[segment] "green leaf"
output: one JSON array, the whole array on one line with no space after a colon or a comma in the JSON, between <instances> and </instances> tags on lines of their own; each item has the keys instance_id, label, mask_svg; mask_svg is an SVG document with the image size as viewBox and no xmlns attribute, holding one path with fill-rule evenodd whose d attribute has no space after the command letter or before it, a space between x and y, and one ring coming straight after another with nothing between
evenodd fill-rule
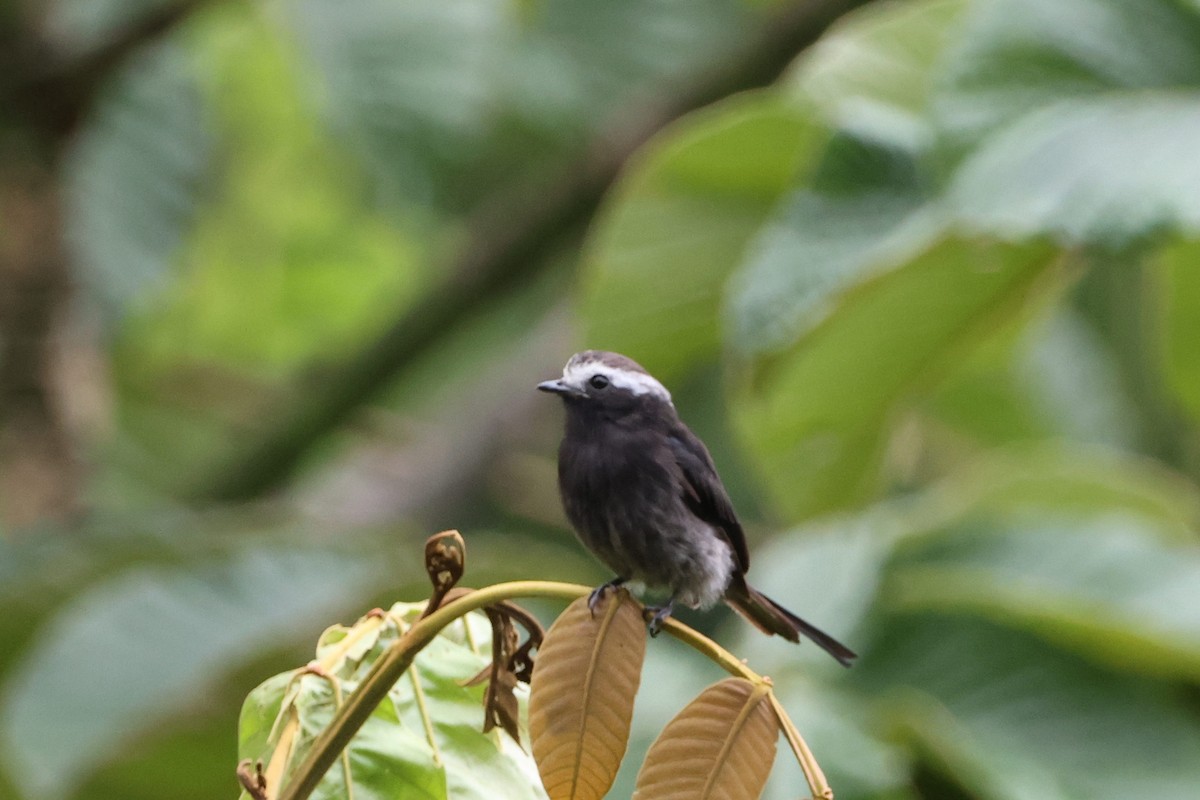
<instances>
[{"instance_id":1,"label":"green leaf","mask_svg":"<svg viewBox=\"0 0 1200 800\"><path fill-rule=\"evenodd\" d=\"M1200 240L1175 241L1160 251L1158 267L1162 278L1163 372L1166 384L1194 421L1200 422L1200 361L1197 357L1196 345L1200 340L1200 268Z\"/></svg>"},{"instance_id":2,"label":"green leaf","mask_svg":"<svg viewBox=\"0 0 1200 800\"><path fill-rule=\"evenodd\" d=\"M238 722L238 758L262 759L265 767L266 761L264 754L270 753L272 736L286 697L289 703L295 698L288 697L297 679L296 673L292 671L278 674L268 679L251 691L243 703Z\"/></svg>"},{"instance_id":3,"label":"green leaf","mask_svg":"<svg viewBox=\"0 0 1200 800\"><path fill-rule=\"evenodd\" d=\"M916 800L920 797L912 783L912 755L900 742L894 741L877 721L873 699L860 696L840 684L807 680L796 669L784 680L776 680L774 691L813 751L837 798L876 798L890 800ZM780 757L777 761L764 796L767 800L795 800L798 786L803 785L803 777L793 759ZM757 671L765 666L752 659L750 663ZM782 667L787 657L776 657Z\"/></svg>"},{"instance_id":4,"label":"green leaf","mask_svg":"<svg viewBox=\"0 0 1200 800\"><path fill-rule=\"evenodd\" d=\"M730 282L724 316L730 344L743 353L762 353L785 346L823 317L832 296L858 279L885 254L918 247L933 232L933 215L923 207L935 182L923 157L934 141L924 114L936 60L964 6L956 0L928 0L924 2L870 6L847 16L798 59L790 80L797 94L837 130L817 165L781 203L746 249L746 256Z\"/></svg>"},{"instance_id":5,"label":"green leaf","mask_svg":"<svg viewBox=\"0 0 1200 800\"><path fill-rule=\"evenodd\" d=\"M1056 249L1044 243L1012 245L949 237L887 271L882 263L873 276L838 294L824 319L784 354L758 362L739 382L734 413L736 428L778 505L793 519L845 506L873 495L880 484L879 467L890 423L908 396L930 388L941 374L1008 321L1022 314L1026 305L1040 294L1057 290L1069 273Z\"/></svg>"},{"instance_id":6,"label":"green leaf","mask_svg":"<svg viewBox=\"0 0 1200 800\"><path fill-rule=\"evenodd\" d=\"M71 253L78 263L85 286L109 316L118 317L129 305L149 300L165 286L179 248L195 214L210 166L214 143L194 64L182 48L168 41L140 52L101 95L94 113L73 146L65 163L65 226Z\"/></svg>"},{"instance_id":7,"label":"green leaf","mask_svg":"<svg viewBox=\"0 0 1200 800\"><path fill-rule=\"evenodd\" d=\"M549 76L560 86L568 82L571 88L555 97L562 106L558 113L594 120L609 112L633 91L668 76L686 74L725 55L731 45L749 34L754 17L740 0L693 0L687 3L646 0L610 0L601 4L588 0L560 0L537 4L536 11L525 15L525 38L517 44L521 56L532 46L541 54L539 60L518 59L518 70L538 72L543 86Z\"/></svg>"},{"instance_id":8,"label":"green leaf","mask_svg":"<svg viewBox=\"0 0 1200 800\"><path fill-rule=\"evenodd\" d=\"M1196 587L1200 585L1200 547L1193 542L1170 544L1144 520L1127 515L1020 522L977 523L925 543L895 566L888 580L889 605L908 611L941 610L975 614L1010 625L1026 628L1049 640L1127 671L1135 670L1162 677L1197 679L1200 675L1200 607L1194 602Z\"/></svg>"},{"instance_id":9,"label":"green leaf","mask_svg":"<svg viewBox=\"0 0 1200 800\"><path fill-rule=\"evenodd\" d=\"M863 140L879 143L914 153L929 149L936 135L927 112L937 73L936 67L955 38L968 3L963 0L912 0L905 2L870 4L846 16L799 57L789 80L814 101L833 126Z\"/></svg>"},{"instance_id":10,"label":"green leaf","mask_svg":"<svg viewBox=\"0 0 1200 800\"><path fill-rule=\"evenodd\" d=\"M1200 229L1200 200L1193 189L1200 183L1200 158L1196 157L1195 142L1200 139L1200 92L1175 92L1086 100L1064 101L1030 114L988 140L961 165L948 191L948 205L971 227L1006 236L1033 236L1053 231L1073 241L1091 241L1117 247L1165 228Z\"/></svg>"},{"instance_id":11,"label":"green leaf","mask_svg":"<svg viewBox=\"0 0 1200 800\"><path fill-rule=\"evenodd\" d=\"M173 495L196 476L197 467L245 445L246 424L269 408L281 407L303 365L336 363L419 297L428 260L424 237L397 225L396 218L366 204L366 179L341 147L320 130L309 95L311 76L301 71L292 48L271 25L275 18L244 5L221 4L196 17L196 34L188 41L199 50L197 62L204 67L205 99L220 135L221 171L215 196L201 208L180 259L184 267L154 301L126 317L112 360L120 410L118 435L104 454L109 471L105 497L151 487Z\"/></svg>"},{"instance_id":12,"label":"green leaf","mask_svg":"<svg viewBox=\"0 0 1200 800\"><path fill-rule=\"evenodd\" d=\"M363 202L368 180L343 149L322 130L305 91L311 89L312 78L266 17L246 7L222 6L207 13L194 41L205 69L205 99L220 133L224 168L220 177L219 198L202 209L182 259L187 268L156 306L130 320L117 357L127 394L150 394L161 403L191 370L201 371L210 382L224 378L216 394L243 403L313 360L336 360L419 295L427 254L422 237L398 225L395 217ZM204 417L220 416L222 404L209 401ZM194 398L176 404L194 409Z\"/></svg>"},{"instance_id":13,"label":"green leaf","mask_svg":"<svg viewBox=\"0 0 1200 800\"><path fill-rule=\"evenodd\" d=\"M414 729L402 723L391 697L384 699L356 734L346 751L349 759L349 777L342 758L331 767L310 797L320 800L344 800L350 796L364 800L390 800L399 796L419 800L448 800L446 768L435 761L434 753L420 729ZM328 726L336 709L335 696L328 680L312 675L299 677L299 690L293 703L300 722L297 754L305 753L313 742ZM352 783L352 794L347 788L347 782Z\"/></svg>"},{"instance_id":14,"label":"green leaf","mask_svg":"<svg viewBox=\"0 0 1200 800\"><path fill-rule=\"evenodd\" d=\"M934 219L924 206L926 199L918 166L908 154L838 134L830 143L815 175L789 195L749 244L743 263L729 282L726 318L729 342L743 354L765 353L789 345L804 332L816 326L835 302L831 299L882 263L890 265L897 252L910 252L926 243L936 232Z\"/></svg>"},{"instance_id":15,"label":"green leaf","mask_svg":"<svg viewBox=\"0 0 1200 800\"><path fill-rule=\"evenodd\" d=\"M954 138L973 140L1044 105L1068 98L1088 98L1115 90L1166 89L1200 85L1200 15L1171 0L1057 0L1051 4L1034 0L985 0L973 4L956 44L949 52L934 103L941 129Z\"/></svg>"},{"instance_id":16,"label":"green leaf","mask_svg":"<svg viewBox=\"0 0 1200 800\"><path fill-rule=\"evenodd\" d=\"M726 277L742 256L742 252L796 174L817 159L829 135L810 112L767 91L736 97L686 117L655 138L641 153L607 203L593 229L587 247L581 306L587 324L586 338L591 346L631 353L664 381L681 374L697 362L715 356L720 346L717 314Z\"/></svg>"},{"instance_id":17,"label":"green leaf","mask_svg":"<svg viewBox=\"0 0 1200 800\"><path fill-rule=\"evenodd\" d=\"M1111 673L1058 650L1026 634L971 620L918 615L893 617L883 623L884 637L847 676L850 683L881 704L879 723L970 796L986 800L1122 800L1134 795L1169 800L1192 798L1200 781L1200 725L1176 690L1140 678Z\"/></svg>"},{"instance_id":18,"label":"green leaf","mask_svg":"<svg viewBox=\"0 0 1200 800\"><path fill-rule=\"evenodd\" d=\"M821 669L823 654L802 645L797 652L738 623L734 650L757 670L771 676L839 795L856 796L866 781L877 791L906 782L915 758L949 773L951 781L971 787L996 784L978 797L1022 797L1021 776L988 761L994 755L1005 764L1017 756L979 744L959 720L940 711L927 683L944 675L951 689L980 677L971 669L1006 659L1009 639L1022 635L1001 631L999 642L956 640L954 630L984 623L951 623L946 634L930 633L921 646L947 660L929 673L893 659L889 653L925 618L895 614L910 611L897 587L914 571L928 569L931 592L941 587L939 570L958 563L948 538L975 555L975 536L991 531L980 520L1006 520L1010 527L1028 519L1132 519L1150 551L1194 553L1200 506L1196 486L1150 461L1098 447L1045 446L998 449L922 494L882 503L859 515L827 518L792 531L753 553L749 581L794 611L858 649L863 657L853 670ZM1016 586L1031 603L1054 604L1062 591L1028 588L1024 572L1048 579L1096 561L1087 528L1079 526L1078 546L1059 560L1055 543L1026 552L1030 566L1008 568L992 549L981 550L971 563L985 571L997 563L998 574L981 580L983 599L929 597L912 608L993 619L1031 630L1061 646L1064 638L1054 626L1011 611L980 611L993 586L1004 592ZM1036 707L1043 689L1012 684L1010 677L994 678L1000 687L991 689L985 676L978 692L1014 707ZM1076 580L1102 598L1119 582L1106 575ZM1150 581L1120 594L1133 603L1158 591ZM1023 761L1012 769L1030 774L1052 768L1057 753L1032 766ZM1092 613L1095 625L1113 624L1111 607L1099 604ZM1131 553L1132 568L1152 576L1157 566ZM1023 720L1003 734L1022 750ZM974 585L965 568L952 583L964 592ZM1187 577L1166 575L1183 598ZM1192 613L1185 598L1176 600L1180 616ZM860 767L866 758L874 765L869 776ZM1018 757L1043 759L1037 750ZM1053 652L1051 661L1074 658ZM1154 625L1140 615L1134 624ZM1027 667L1039 671L1041 660Z\"/></svg>"},{"instance_id":19,"label":"green leaf","mask_svg":"<svg viewBox=\"0 0 1200 800\"><path fill-rule=\"evenodd\" d=\"M1138 434L1134 404L1122 385L1117 367L1103 340L1082 316L1063 306L1028 327L1018 345L1013 371L1024 404L1047 433L1079 441L1133 449Z\"/></svg>"},{"instance_id":20,"label":"green leaf","mask_svg":"<svg viewBox=\"0 0 1200 800\"><path fill-rule=\"evenodd\" d=\"M427 0L396 4L383 0L360 1L351 15L334 0L307 0L286 9L326 94L325 112L331 126L354 146L386 199L402 205L431 202L458 209L476 203L497 180L526 178L532 165L556 164L619 105L652 81L689 73L723 56L752 17L738 0L697 0L689 3L613 0L600 4L579 0L534 4L512 0L472 0L450 4Z\"/></svg>"},{"instance_id":21,"label":"green leaf","mask_svg":"<svg viewBox=\"0 0 1200 800\"><path fill-rule=\"evenodd\" d=\"M1057 438L1133 449L1139 432L1135 403L1124 386L1109 348L1089 322L1067 305L1046 303L1047 309L1037 308L1032 319L1014 319L1011 328L961 363L943 385L920 408L935 419L925 421L925 451L934 462L960 458L967 448L1024 444L1043 438Z\"/></svg>"},{"instance_id":22,"label":"green leaf","mask_svg":"<svg viewBox=\"0 0 1200 800\"><path fill-rule=\"evenodd\" d=\"M1193 482L1151 460L1107 448L1062 443L1044 442L992 449L976 461L961 466L954 474L933 485L915 512L914 530L937 529L980 514L1062 516L1109 514L1139 517L1172 544L1193 542L1200 525L1200 491Z\"/></svg>"},{"instance_id":23,"label":"green leaf","mask_svg":"<svg viewBox=\"0 0 1200 800\"><path fill-rule=\"evenodd\" d=\"M428 798L501 796L518 800L545 800L532 758L499 729L484 734L484 685L463 685L490 662L490 626L484 614L476 612L446 628L421 652L348 748L355 797L383 798L404 796ZM267 680L247 697L239 727L239 757L270 762L294 707L299 716L299 734L289 762L293 769L331 719L335 697L328 681L310 674L298 679L294 670ZM420 616L425 603L395 603L384 618L364 617L353 627L333 626L322 635L316 651L321 665L338 683L343 698L356 690L375 663ZM314 797L346 798L344 769L340 761L331 766ZM523 708L528 701L528 688L518 684L516 695Z\"/></svg>"},{"instance_id":24,"label":"green leaf","mask_svg":"<svg viewBox=\"0 0 1200 800\"><path fill-rule=\"evenodd\" d=\"M1135 3L1106 0L1067 0L1050 4L1032 0L988 1L976 4L945 66L945 80L934 96L941 130L951 139L973 146L951 181L947 206L972 226L1007 236L1028 236L1054 232L1072 240L1120 246L1168 226L1194 229L1200 222L1200 206L1190 190L1200 172L1192 144L1200 133L1200 114L1194 89L1200 86L1200 10L1164 0Z\"/></svg>"},{"instance_id":25,"label":"green leaf","mask_svg":"<svg viewBox=\"0 0 1200 800\"><path fill-rule=\"evenodd\" d=\"M415 729L421 717L428 716L445 769L450 797L478 797L501 796L515 800L544 800L545 796L533 757L499 728L483 734L485 685L466 687L462 684L490 662L490 628L482 614L474 614L471 621L474 640L477 644L474 648L457 636L460 626L456 624L437 638L419 654L409 673L393 688L391 696L403 721ZM528 700L528 685L517 684L516 694L524 715ZM421 684L421 698L415 694L414 681Z\"/></svg>"},{"instance_id":26,"label":"green leaf","mask_svg":"<svg viewBox=\"0 0 1200 800\"><path fill-rule=\"evenodd\" d=\"M328 551L258 545L183 566L127 569L79 594L48 624L38 631L37 640L7 677L0 719L0 740L14 779L31 798L60 796L120 749L126 738L144 731L195 702L196 693L269 648L291 640L312 621L334 613L347 603L346 586L375 585L380 565L366 554L354 556Z\"/></svg>"},{"instance_id":27,"label":"green leaf","mask_svg":"<svg viewBox=\"0 0 1200 800\"><path fill-rule=\"evenodd\" d=\"M324 85L327 99L326 110L330 123L356 147L383 194L393 201L431 201L436 190L435 173L440 160L453 159L479 143L487 131L503 45L512 36L508 0L468 0L450 5L430 0L396 3L385 0L367 0L356 5L354 14L347 14L341 4L327 0L308 0L288 6L287 13Z\"/></svg>"}]
</instances>

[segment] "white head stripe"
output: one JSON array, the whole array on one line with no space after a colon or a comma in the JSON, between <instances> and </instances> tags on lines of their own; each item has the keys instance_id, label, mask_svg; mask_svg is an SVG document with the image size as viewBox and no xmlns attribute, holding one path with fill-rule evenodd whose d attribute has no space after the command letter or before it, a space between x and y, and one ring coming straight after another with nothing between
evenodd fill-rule
<instances>
[{"instance_id":1,"label":"white head stripe","mask_svg":"<svg viewBox=\"0 0 1200 800\"><path fill-rule=\"evenodd\" d=\"M654 394L671 403L671 396L667 389L656 379L645 373L612 366L593 360L579 362L569 361L564 368L563 382L572 387L586 391L588 387L587 382L597 374L605 376L613 386L626 390L635 395Z\"/></svg>"}]
</instances>

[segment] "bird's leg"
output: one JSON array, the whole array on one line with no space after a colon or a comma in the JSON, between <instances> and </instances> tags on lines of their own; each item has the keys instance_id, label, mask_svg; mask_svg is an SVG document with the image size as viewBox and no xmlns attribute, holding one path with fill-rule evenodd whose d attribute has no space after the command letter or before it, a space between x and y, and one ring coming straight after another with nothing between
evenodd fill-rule
<instances>
[{"instance_id":1,"label":"bird's leg","mask_svg":"<svg viewBox=\"0 0 1200 800\"><path fill-rule=\"evenodd\" d=\"M626 582L625 578L618 576L594 589L590 594L588 600L588 604L589 610L594 618L598 606L608 591L619 587Z\"/></svg>"},{"instance_id":2,"label":"bird's leg","mask_svg":"<svg viewBox=\"0 0 1200 800\"><path fill-rule=\"evenodd\" d=\"M671 616L673 609L674 597L671 597L664 606L656 607L648 607L644 610L650 617L647 627L648 632L652 638L657 636L664 621Z\"/></svg>"}]
</instances>

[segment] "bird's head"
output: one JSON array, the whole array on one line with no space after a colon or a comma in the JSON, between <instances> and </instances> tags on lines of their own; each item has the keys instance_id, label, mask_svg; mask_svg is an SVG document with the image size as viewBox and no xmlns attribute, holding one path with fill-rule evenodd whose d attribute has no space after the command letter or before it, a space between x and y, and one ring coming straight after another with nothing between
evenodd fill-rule
<instances>
[{"instance_id":1,"label":"bird's head","mask_svg":"<svg viewBox=\"0 0 1200 800\"><path fill-rule=\"evenodd\" d=\"M632 359L614 352L586 350L572 356L565 366L561 378L540 383L537 388L542 391L558 394L570 409L593 411L617 416L650 406L656 406L673 409L671 395L663 385Z\"/></svg>"}]
</instances>

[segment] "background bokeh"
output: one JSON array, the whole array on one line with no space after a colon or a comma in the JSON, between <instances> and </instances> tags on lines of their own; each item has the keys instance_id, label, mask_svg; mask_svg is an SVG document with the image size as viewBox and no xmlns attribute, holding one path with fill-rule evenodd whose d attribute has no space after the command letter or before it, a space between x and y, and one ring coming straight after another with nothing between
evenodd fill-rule
<instances>
[{"instance_id":1,"label":"background bokeh","mask_svg":"<svg viewBox=\"0 0 1200 800\"><path fill-rule=\"evenodd\" d=\"M529 577L595 583L610 577L575 544L559 512L553 465L562 412L532 388L583 346L624 351L672 387L680 413L710 445L749 532L754 583L861 652L848 672L815 649L761 636L727 612L683 616L772 677L841 799L1194 800L1200 791L1200 9L1198 0L798 0L357 0L30 0L3 5L0 25L0 799L232 798L239 702L263 678L307 660L323 627L427 592L419 557L427 534L454 526L469 542L468 584ZM719 672L672 642L652 642L629 761L612 797L627 796L639 756L668 717ZM801 797L799 771L781 758L767 796Z\"/></svg>"}]
</instances>

